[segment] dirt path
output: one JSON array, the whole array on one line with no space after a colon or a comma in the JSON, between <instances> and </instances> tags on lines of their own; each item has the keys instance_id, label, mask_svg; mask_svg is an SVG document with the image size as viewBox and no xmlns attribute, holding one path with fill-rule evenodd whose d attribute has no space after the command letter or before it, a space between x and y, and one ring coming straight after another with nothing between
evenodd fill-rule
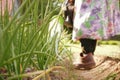
<instances>
[{"instance_id":1,"label":"dirt path","mask_svg":"<svg viewBox=\"0 0 120 80\"><path fill-rule=\"evenodd\" d=\"M96 67L90 70L75 70L76 75L78 76L78 80L81 80L79 79L83 78L83 80L104 80L108 77L108 78L113 78L111 79L107 79L110 80L120 80L120 74L119 76L120 68L120 64L119 60L108 57L100 56L96 56L94 57L97 65L96 66ZM117 74L118 75L113 75L113 74ZM107 76L109 75L109 77ZM113 77L110 77L111 76Z\"/></svg>"},{"instance_id":2,"label":"dirt path","mask_svg":"<svg viewBox=\"0 0 120 80\"><path fill-rule=\"evenodd\" d=\"M96 49L94 58L97 66L94 68L90 70L75 70L76 75L79 77L78 80L82 79L81 78L82 76L83 80L102 80L106 79L111 80L120 80L120 73L119 75L120 71L120 61L116 58L120 58L120 47L115 45L99 45L101 46L97 46ZM78 52L80 48L79 45L76 45L77 48L76 49L70 48L74 50L71 50L77 54L73 54L74 60L75 62L79 61L79 54ZM118 73L117 74L117 75L114 74ZM113 58L110 58L111 57ZM112 79L109 79L110 78Z\"/></svg>"},{"instance_id":3,"label":"dirt path","mask_svg":"<svg viewBox=\"0 0 120 80\"><path fill-rule=\"evenodd\" d=\"M64 63L61 64L66 67L67 71L66 69L67 72L63 72L59 73L59 78L61 75L61 78L57 79L51 79L54 80L120 80L120 60L117 58L120 58L120 48L119 46L109 45L99 45L101 46L97 46L95 53L95 54L94 58L96 63L96 67L90 70L75 70L72 66L71 68L72 62L68 61L70 60L64 62ZM78 63L80 58L79 55L80 50L80 46L78 45L72 45L72 47L70 47L70 49L72 52L73 54L74 52L73 57L73 62Z\"/></svg>"},{"instance_id":4,"label":"dirt path","mask_svg":"<svg viewBox=\"0 0 120 80\"><path fill-rule=\"evenodd\" d=\"M94 58L96 63L96 67L90 70L75 70L76 75L80 78L77 79L80 80L81 76L83 79L84 80L102 80L107 79L108 76L108 80L120 80L120 73L119 75L120 71L120 63L119 59L116 58L120 58L120 47L115 45L99 45L101 46L97 46L96 49ZM76 45L77 48L76 49L70 48L74 50L70 50L74 52L77 54L73 54L74 60L75 62L79 62L80 57L79 56L79 52L78 52L80 48L79 45ZM114 74L118 73L117 74L117 75ZM109 79L110 78L112 79Z\"/></svg>"}]
</instances>

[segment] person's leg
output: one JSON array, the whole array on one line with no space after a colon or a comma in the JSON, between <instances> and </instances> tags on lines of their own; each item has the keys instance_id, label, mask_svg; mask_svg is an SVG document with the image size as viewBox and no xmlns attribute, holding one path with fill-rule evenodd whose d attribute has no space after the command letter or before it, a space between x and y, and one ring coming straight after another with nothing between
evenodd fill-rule
<instances>
[{"instance_id":1,"label":"person's leg","mask_svg":"<svg viewBox=\"0 0 120 80\"><path fill-rule=\"evenodd\" d=\"M76 65L76 67L74 68L78 69L82 68L89 69L93 68L95 66L95 62L93 56L96 46L96 44L97 40L87 39L82 39L80 40L82 49L82 53L80 53L81 63Z\"/></svg>"},{"instance_id":2,"label":"person's leg","mask_svg":"<svg viewBox=\"0 0 120 80\"><path fill-rule=\"evenodd\" d=\"M85 39L87 38L83 39L80 40L82 49L82 53L86 54L90 53L94 54L94 53L96 46L97 40L89 39Z\"/></svg>"}]
</instances>

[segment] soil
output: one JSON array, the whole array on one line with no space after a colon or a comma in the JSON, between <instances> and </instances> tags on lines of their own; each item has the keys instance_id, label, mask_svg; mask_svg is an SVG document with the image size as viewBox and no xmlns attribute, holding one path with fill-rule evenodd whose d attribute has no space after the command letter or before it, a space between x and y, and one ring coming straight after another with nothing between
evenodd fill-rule
<instances>
[{"instance_id":1,"label":"soil","mask_svg":"<svg viewBox=\"0 0 120 80\"><path fill-rule=\"evenodd\" d=\"M87 70L83 69L85 70L78 70L74 69L74 67L72 65L74 61L75 63L79 62L80 57L79 56L79 52L78 52L80 48L78 46L80 45L75 46L78 48L73 47L75 48L71 48L71 50L74 54L73 55L73 62L69 60L68 59L61 63L61 65L65 67L67 69L64 71L55 71L54 73L54 71L50 74L52 74L51 76L51 80L120 80L120 60L118 55L120 55L119 48L119 46L109 45L106 46L106 45L97 46L96 51L94 57L96 64L96 65L93 69ZM101 54L99 53L109 53L107 54ZM114 52L114 56L110 54L113 54Z\"/></svg>"},{"instance_id":2,"label":"soil","mask_svg":"<svg viewBox=\"0 0 120 80\"><path fill-rule=\"evenodd\" d=\"M120 63L118 59L114 59L109 57L101 56L96 56L94 57L96 62L96 67L90 70L74 70L76 71L76 75L79 76L78 79L79 80L80 80L82 76L83 79L81 80L120 80L120 75L119 77L120 73L119 75L120 71ZM113 79L110 79L111 78Z\"/></svg>"}]
</instances>

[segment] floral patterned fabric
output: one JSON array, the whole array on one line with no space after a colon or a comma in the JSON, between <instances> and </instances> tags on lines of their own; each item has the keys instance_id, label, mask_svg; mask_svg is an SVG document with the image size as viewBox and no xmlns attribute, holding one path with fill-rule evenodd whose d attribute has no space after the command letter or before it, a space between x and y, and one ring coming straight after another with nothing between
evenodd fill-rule
<instances>
[{"instance_id":1,"label":"floral patterned fabric","mask_svg":"<svg viewBox=\"0 0 120 80\"><path fill-rule=\"evenodd\" d=\"M100 39L107 39L112 36L116 35L120 33L120 14L119 9L120 11L119 6L119 0L75 0L75 5L74 22L74 27L72 35L72 39L75 40L77 40L81 38Z\"/></svg>"}]
</instances>

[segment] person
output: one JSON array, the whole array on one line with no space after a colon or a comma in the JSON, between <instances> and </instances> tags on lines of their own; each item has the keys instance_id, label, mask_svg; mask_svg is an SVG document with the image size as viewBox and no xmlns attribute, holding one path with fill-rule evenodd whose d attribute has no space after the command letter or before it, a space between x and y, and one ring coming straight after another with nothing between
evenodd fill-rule
<instances>
[{"instance_id":1,"label":"person","mask_svg":"<svg viewBox=\"0 0 120 80\"><path fill-rule=\"evenodd\" d=\"M65 0L64 5L64 9L63 10L64 14L64 18L65 22L64 21L65 26L69 28L73 28L73 24L74 12L74 4L75 0Z\"/></svg>"},{"instance_id":2,"label":"person","mask_svg":"<svg viewBox=\"0 0 120 80\"><path fill-rule=\"evenodd\" d=\"M84 68L85 69L90 69L94 67L95 67L96 64L93 55L94 57L95 48L96 50L96 45L98 40L109 39L111 37L116 35L120 33L120 17L119 0L75 0L74 16L74 20L73 24L74 26L72 34L72 40L74 41L79 40L81 42L82 52L80 54L81 61L78 63L74 63L75 68L78 69Z\"/></svg>"},{"instance_id":3,"label":"person","mask_svg":"<svg viewBox=\"0 0 120 80\"><path fill-rule=\"evenodd\" d=\"M73 27L73 20L74 8L74 0L68 0L66 4L66 11L64 12L65 18L65 20L69 22L69 25L70 23Z\"/></svg>"}]
</instances>

